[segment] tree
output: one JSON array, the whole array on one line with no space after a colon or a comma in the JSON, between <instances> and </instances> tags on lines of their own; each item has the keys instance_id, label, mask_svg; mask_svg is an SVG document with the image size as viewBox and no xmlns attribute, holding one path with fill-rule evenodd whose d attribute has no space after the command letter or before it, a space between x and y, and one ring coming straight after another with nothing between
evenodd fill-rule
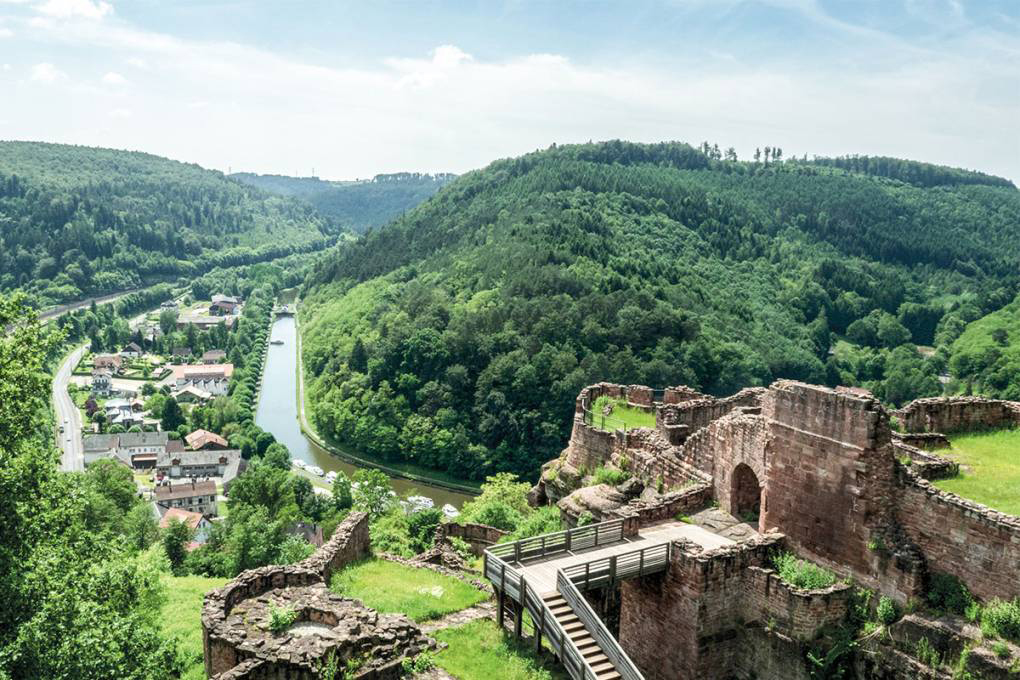
<instances>
[{"instance_id":1,"label":"tree","mask_svg":"<svg viewBox=\"0 0 1020 680\"><path fill-rule=\"evenodd\" d=\"M175 518L169 521L167 526L162 532L162 544L175 574L179 574L187 553L187 546L193 535L193 531L189 525Z\"/></svg>"},{"instance_id":2,"label":"tree","mask_svg":"<svg viewBox=\"0 0 1020 680\"><path fill-rule=\"evenodd\" d=\"M442 519L443 513L437 508L429 508L412 513L408 518L408 527L412 545L415 551L419 553L428 550L432 545L435 531Z\"/></svg>"},{"instance_id":3,"label":"tree","mask_svg":"<svg viewBox=\"0 0 1020 680\"><path fill-rule=\"evenodd\" d=\"M354 343L350 354L349 363L350 368L361 373L367 373L368 358L367 351L361 338L357 337Z\"/></svg>"},{"instance_id":4,"label":"tree","mask_svg":"<svg viewBox=\"0 0 1020 680\"><path fill-rule=\"evenodd\" d=\"M124 525L124 535L131 548L137 551L143 551L155 542L159 537L158 523L155 518L150 503L137 503L126 515Z\"/></svg>"},{"instance_id":5,"label":"tree","mask_svg":"<svg viewBox=\"0 0 1020 680\"><path fill-rule=\"evenodd\" d=\"M184 414L180 406L174 397L167 397L163 403L161 421L161 426L164 431L176 431L186 423Z\"/></svg>"},{"instance_id":6,"label":"tree","mask_svg":"<svg viewBox=\"0 0 1020 680\"><path fill-rule=\"evenodd\" d=\"M373 468L362 468L355 473L352 488L353 507L357 510L367 512L374 518L384 514L394 503L394 496L389 480L383 472Z\"/></svg>"}]
</instances>

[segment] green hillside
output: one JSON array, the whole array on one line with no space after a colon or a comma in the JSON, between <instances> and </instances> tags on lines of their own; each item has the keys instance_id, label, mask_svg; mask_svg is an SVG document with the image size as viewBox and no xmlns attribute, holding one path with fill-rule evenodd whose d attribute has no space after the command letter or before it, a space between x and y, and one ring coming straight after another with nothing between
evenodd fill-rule
<instances>
[{"instance_id":1,"label":"green hillside","mask_svg":"<svg viewBox=\"0 0 1020 680\"><path fill-rule=\"evenodd\" d=\"M969 385L970 392L1014 400L1020 399L1020 296L1003 308L969 323L950 347L949 368L964 389Z\"/></svg>"},{"instance_id":2,"label":"green hillside","mask_svg":"<svg viewBox=\"0 0 1020 680\"><path fill-rule=\"evenodd\" d=\"M924 357L913 343L931 345L949 320L998 309L1016 294L1020 253L1020 193L1006 180L952 169L881 158L857 168L817 161L737 162L678 143L647 145L611 142L560 147L494 163L460 178L415 210L322 261L307 286L302 322L314 422L323 432L386 460L405 460L475 478L503 469L534 477L539 463L557 454L569 435L573 399L583 385L600 380L661 386L684 383L718 395L785 377L823 383L863 383L892 404L938 391L942 356ZM855 351L829 355L835 338L846 337Z\"/></svg>"},{"instance_id":3,"label":"green hillside","mask_svg":"<svg viewBox=\"0 0 1020 680\"><path fill-rule=\"evenodd\" d=\"M359 233L374 227L380 227L415 207L433 195L446 184L454 179L455 175L444 173L434 175L417 173L399 173L379 175L368 181L334 182L311 177L290 177L278 175L260 175L252 173L236 173L230 176L239 181L279 195L297 197L312 205L318 212Z\"/></svg>"},{"instance_id":4,"label":"green hillside","mask_svg":"<svg viewBox=\"0 0 1020 680\"><path fill-rule=\"evenodd\" d=\"M221 173L143 153L54 144L25 142L0 142L0 292L20 288L37 295L40 303L74 300L88 295L136 287L156 279L201 273L214 267L251 263L323 246L335 239L340 228L303 203L274 196L225 178Z\"/></svg>"}]
</instances>

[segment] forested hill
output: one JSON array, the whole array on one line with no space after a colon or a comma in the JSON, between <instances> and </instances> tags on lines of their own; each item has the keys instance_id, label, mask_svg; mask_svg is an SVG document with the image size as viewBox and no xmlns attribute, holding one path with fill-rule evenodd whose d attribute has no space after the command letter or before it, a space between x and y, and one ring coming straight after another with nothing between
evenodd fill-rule
<instances>
[{"instance_id":1,"label":"forested hill","mask_svg":"<svg viewBox=\"0 0 1020 680\"><path fill-rule=\"evenodd\" d=\"M903 161L854 169L815 161L780 161L774 152L756 163L731 160L678 143L647 145L614 142L555 148L499 162L461 177L417 209L323 261L307 287L303 316L305 365L311 376L312 414L319 428L372 454L393 460L406 460L475 478L503 469L534 477L540 462L556 455L568 437L573 400L581 386L601 380L662 386L684 383L718 395L785 376L820 383L862 384L890 403L939 392L951 345L969 320L1009 303L1016 292L1020 245L1020 193L1006 181ZM938 351L919 352L916 345L938 345ZM937 177L983 180L935 182Z\"/></svg>"},{"instance_id":2,"label":"forested hill","mask_svg":"<svg viewBox=\"0 0 1020 680\"><path fill-rule=\"evenodd\" d=\"M34 142L0 142L0 292L20 288L35 294L41 304L77 299L83 296L131 288L155 279L200 273L216 266L248 263L324 246L334 240L341 227L322 217L306 204L272 195L227 178L221 173L143 153Z\"/></svg>"},{"instance_id":3,"label":"forested hill","mask_svg":"<svg viewBox=\"0 0 1020 680\"><path fill-rule=\"evenodd\" d=\"M306 201L322 214L331 217L359 234L373 227L380 227L420 204L457 176L450 174L395 173L375 176L372 180L344 182L325 181L315 177L292 177L277 175L261 175L250 173L234 173L231 178L283 196L294 196Z\"/></svg>"}]
</instances>

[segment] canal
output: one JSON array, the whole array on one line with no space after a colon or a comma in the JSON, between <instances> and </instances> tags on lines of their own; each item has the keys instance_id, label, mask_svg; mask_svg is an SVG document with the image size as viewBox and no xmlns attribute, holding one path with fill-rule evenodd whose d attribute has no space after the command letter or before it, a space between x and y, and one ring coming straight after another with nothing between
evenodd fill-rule
<instances>
[{"instance_id":1,"label":"canal","mask_svg":"<svg viewBox=\"0 0 1020 680\"><path fill-rule=\"evenodd\" d=\"M256 423L288 448L292 457L320 467L326 472L334 470L352 477L359 467L330 453L305 437L299 425L297 398L297 332L295 319L291 316L280 316L273 323L256 415ZM449 503L458 508L472 496L444 488L397 477L390 477L393 488L399 496L414 493L432 498L437 508Z\"/></svg>"}]
</instances>

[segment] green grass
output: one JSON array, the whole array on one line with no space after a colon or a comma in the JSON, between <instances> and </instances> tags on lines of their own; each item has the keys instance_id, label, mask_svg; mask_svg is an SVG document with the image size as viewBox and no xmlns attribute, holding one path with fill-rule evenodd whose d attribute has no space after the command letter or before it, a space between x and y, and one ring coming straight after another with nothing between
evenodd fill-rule
<instances>
[{"instance_id":1,"label":"green grass","mask_svg":"<svg viewBox=\"0 0 1020 680\"><path fill-rule=\"evenodd\" d=\"M1020 429L973 433L950 437L952 449L939 451L940 455L945 455L962 465L957 477L933 482L937 487L988 506L996 510L1020 517Z\"/></svg>"},{"instance_id":2,"label":"green grass","mask_svg":"<svg viewBox=\"0 0 1020 680\"><path fill-rule=\"evenodd\" d=\"M517 644L509 634L501 632L492 620L483 619L460 626L437 631L434 635L437 640L447 643L449 647L438 654L436 660L438 665L460 680L566 680L567 676L550 655L539 658L535 656L532 646L526 643Z\"/></svg>"},{"instance_id":3,"label":"green grass","mask_svg":"<svg viewBox=\"0 0 1020 680\"><path fill-rule=\"evenodd\" d=\"M836 583L837 578L833 572L805 560L799 559L793 553L785 552L773 557L773 563L781 579L788 584L795 587L811 590L826 588Z\"/></svg>"},{"instance_id":4,"label":"green grass","mask_svg":"<svg viewBox=\"0 0 1020 680\"><path fill-rule=\"evenodd\" d=\"M609 430L621 428L629 429L638 428L655 428L655 411L647 411L631 406L623 399L616 399L605 396L600 396L595 401L592 408L595 426ZM604 407L610 403L614 405L610 416L602 416Z\"/></svg>"},{"instance_id":5,"label":"green grass","mask_svg":"<svg viewBox=\"0 0 1020 680\"><path fill-rule=\"evenodd\" d=\"M417 622L439 618L449 613L461 610L488 599L487 594L457 579L425 569L417 569L379 559L368 559L349 566L332 578L331 589L335 592L360 600L367 606L386 613L404 613Z\"/></svg>"},{"instance_id":6,"label":"green grass","mask_svg":"<svg viewBox=\"0 0 1020 680\"><path fill-rule=\"evenodd\" d=\"M168 601L163 606L160 618L164 634L176 636L179 642L179 646L189 663L182 677L185 680L205 680L203 657L201 611L204 595L209 591L225 584L227 579L192 576L181 577L163 576L163 582L167 590Z\"/></svg>"}]
</instances>

